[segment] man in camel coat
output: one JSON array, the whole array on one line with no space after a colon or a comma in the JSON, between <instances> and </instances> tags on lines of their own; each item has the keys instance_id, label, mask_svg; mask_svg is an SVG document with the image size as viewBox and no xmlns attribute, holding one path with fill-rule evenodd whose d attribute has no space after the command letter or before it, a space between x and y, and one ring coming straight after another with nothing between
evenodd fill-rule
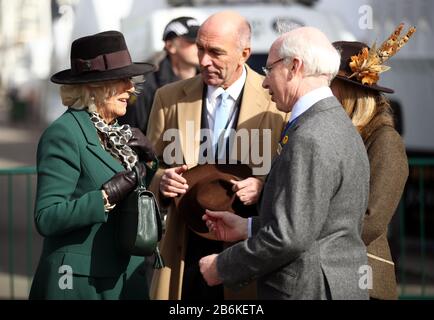
<instances>
[{"instance_id":1,"label":"man in camel coat","mask_svg":"<svg viewBox=\"0 0 434 320\"><path fill-rule=\"evenodd\" d=\"M255 286L234 294L219 286L211 288L202 279L198 266L199 258L205 255L222 251L224 242L205 239L188 229L183 218L176 212L171 199L185 193L189 188L182 175L187 169L195 166L204 159L199 147L202 141L194 137L203 129L210 129L216 131L216 122L226 123L225 129L234 129L237 133L243 130L249 132L250 140L246 149L239 145L234 153L228 152L232 158L257 168L256 177L251 177L234 184L234 191L245 205L256 204L262 189L264 175L268 173L269 163L276 154L277 146L285 121L286 114L277 110L269 95L261 86L263 77L252 70L245 64L250 55L250 26L246 20L235 12L225 11L210 16L199 29L197 41L201 75L167 85L157 91L151 113L148 127L147 136L153 143L160 158L161 168L156 174L151 184L151 189L158 195L161 204L170 204L166 226L166 231L161 244L161 251L166 265L164 269L155 271L151 287L151 299L180 299L211 300L256 298ZM169 133L168 129L179 129L181 156L171 155L166 149L173 141L164 141L163 135ZM231 109L224 118L217 109L222 106L222 93L227 95L225 105ZM258 151L263 157L263 163L257 164L251 156ZM225 134L222 141L230 141ZM213 147L218 143L213 139ZM250 129L259 129L256 133ZM193 137L188 135L193 132Z\"/></svg>"}]
</instances>

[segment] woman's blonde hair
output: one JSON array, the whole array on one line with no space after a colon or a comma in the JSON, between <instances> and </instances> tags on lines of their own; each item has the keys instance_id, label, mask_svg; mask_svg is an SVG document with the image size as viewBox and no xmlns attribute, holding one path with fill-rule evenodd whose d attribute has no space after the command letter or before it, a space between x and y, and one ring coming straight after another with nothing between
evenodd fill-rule
<instances>
[{"instance_id":1,"label":"woman's blonde hair","mask_svg":"<svg viewBox=\"0 0 434 320\"><path fill-rule=\"evenodd\" d=\"M335 78L332 83L333 92L341 103L351 119L353 124L357 129L365 142L375 130L380 127L385 125L395 127L393 113L388 100L384 95L373 90L366 89L346 82L342 80Z\"/></svg>"},{"instance_id":2,"label":"woman's blonde hair","mask_svg":"<svg viewBox=\"0 0 434 320\"><path fill-rule=\"evenodd\" d=\"M97 112L97 105L105 105L106 100L117 94L116 84L124 80L115 80L113 81L107 81L84 84L68 85L62 85L60 88L60 95L62 102L62 104L70 108L79 110L87 108L91 112Z\"/></svg>"}]
</instances>

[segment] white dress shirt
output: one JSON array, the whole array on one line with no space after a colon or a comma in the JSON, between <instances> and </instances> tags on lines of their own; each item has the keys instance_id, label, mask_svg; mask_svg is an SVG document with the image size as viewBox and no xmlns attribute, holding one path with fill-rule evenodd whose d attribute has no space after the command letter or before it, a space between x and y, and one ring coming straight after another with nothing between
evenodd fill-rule
<instances>
[{"instance_id":1,"label":"white dress shirt","mask_svg":"<svg viewBox=\"0 0 434 320\"><path fill-rule=\"evenodd\" d=\"M229 95L227 103L230 108L229 114L231 118L228 124L227 128L232 128L234 124L235 119L234 114L235 108L235 104L239 97L244 86L246 79L247 73L245 68L243 65L243 71L241 77L237 80L229 87L225 90ZM218 96L225 91L222 87L217 87L208 85L207 90L206 104L208 125L211 130L214 128L214 122L216 111L217 104L219 101ZM228 129L225 133L226 139L229 135Z\"/></svg>"},{"instance_id":2,"label":"white dress shirt","mask_svg":"<svg viewBox=\"0 0 434 320\"><path fill-rule=\"evenodd\" d=\"M290 117L289 122L297 118L320 100L333 96L332 90L328 87L321 87L311 91L297 100L291 112L291 116Z\"/></svg>"}]
</instances>

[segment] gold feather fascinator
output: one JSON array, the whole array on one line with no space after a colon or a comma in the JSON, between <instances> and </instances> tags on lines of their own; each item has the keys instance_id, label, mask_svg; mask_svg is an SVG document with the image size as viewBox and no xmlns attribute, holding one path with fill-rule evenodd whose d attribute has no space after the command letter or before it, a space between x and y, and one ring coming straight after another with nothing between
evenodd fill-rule
<instances>
[{"instance_id":1,"label":"gold feather fascinator","mask_svg":"<svg viewBox=\"0 0 434 320\"><path fill-rule=\"evenodd\" d=\"M341 65L337 77L375 90L392 93L392 89L378 86L379 74L390 69L390 67L383 64L403 48L416 31L414 26L410 27L406 34L401 35L402 31L404 27L404 23L400 23L393 32L378 48L375 42L370 49L366 44L359 42L352 42L340 41L332 44L341 52Z\"/></svg>"}]
</instances>

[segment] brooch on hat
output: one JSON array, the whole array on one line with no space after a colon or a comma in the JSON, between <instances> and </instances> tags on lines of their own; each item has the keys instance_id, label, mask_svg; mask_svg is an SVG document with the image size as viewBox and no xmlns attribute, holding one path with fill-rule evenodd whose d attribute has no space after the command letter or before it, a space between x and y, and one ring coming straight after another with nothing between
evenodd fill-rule
<instances>
[{"instance_id":1,"label":"brooch on hat","mask_svg":"<svg viewBox=\"0 0 434 320\"><path fill-rule=\"evenodd\" d=\"M353 73L349 78L355 77L365 85L371 85L376 84L379 79L379 74L390 69L390 67L383 65L384 62L393 56L407 43L411 36L415 33L416 29L414 26L409 28L408 32L404 35L400 37L404 24L402 22L394 31L381 45L377 50L375 42L372 46L371 49L365 48L357 55L351 57L351 61L349 65Z\"/></svg>"}]
</instances>

